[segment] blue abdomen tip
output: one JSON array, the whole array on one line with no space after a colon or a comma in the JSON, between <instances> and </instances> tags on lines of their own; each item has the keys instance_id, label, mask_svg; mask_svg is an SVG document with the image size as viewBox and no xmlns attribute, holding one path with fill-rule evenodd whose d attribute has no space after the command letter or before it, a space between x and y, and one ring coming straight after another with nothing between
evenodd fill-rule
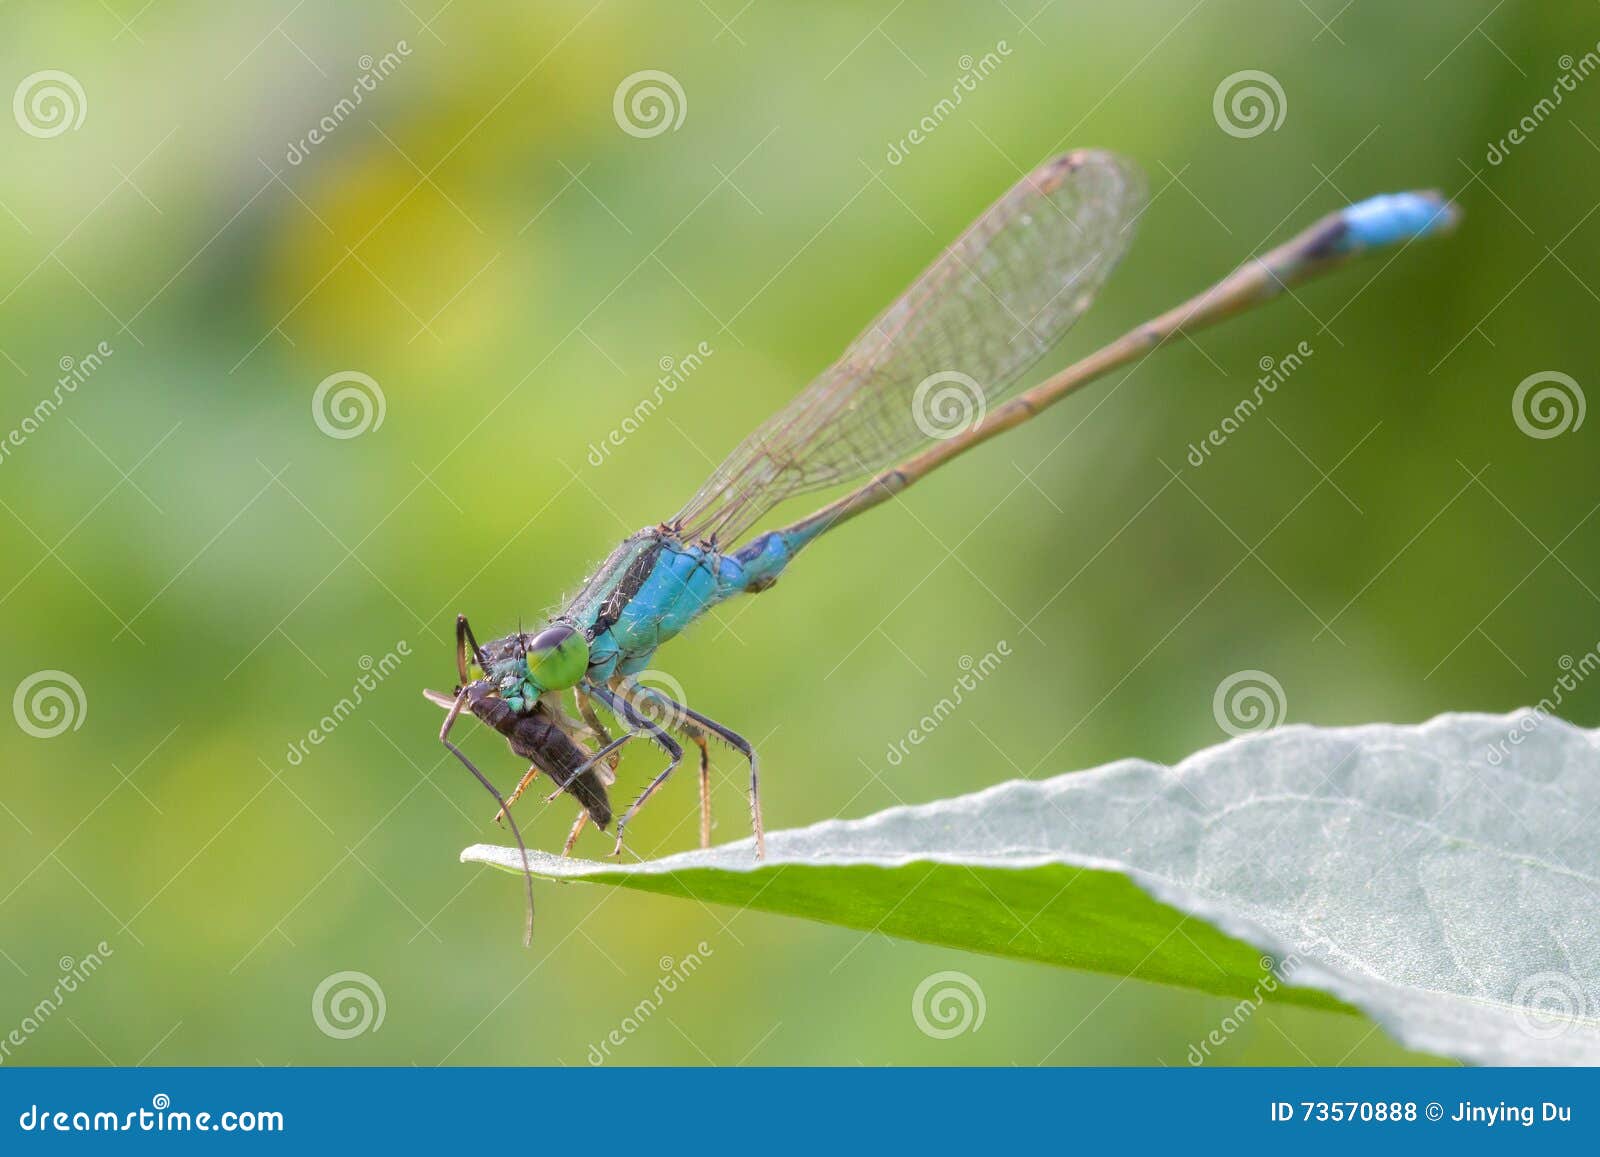
<instances>
[{"instance_id":1,"label":"blue abdomen tip","mask_svg":"<svg viewBox=\"0 0 1600 1157\"><path fill-rule=\"evenodd\" d=\"M1341 249L1351 250L1386 246L1447 231L1460 218L1458 209L1435 191L1400 193L1376 196L1349 206L1341 213L1347 230L1337 246Z\"/></svg>"}]
</instances>

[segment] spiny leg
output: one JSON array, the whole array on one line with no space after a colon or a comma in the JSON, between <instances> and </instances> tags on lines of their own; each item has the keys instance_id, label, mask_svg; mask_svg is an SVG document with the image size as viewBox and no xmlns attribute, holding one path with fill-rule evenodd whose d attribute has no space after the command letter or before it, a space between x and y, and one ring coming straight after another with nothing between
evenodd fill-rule
<instances>
[{"instance_id":1,"label":"spiny leg","mask_svg":"<svg viewBox=\"0 0 1600 1157\"><path fill-rule=\"evenodd\" d=\"M592 683L586 685L588 692L616 716L636 730L632 734L642 733L650 738L668 754L669 762L666 768L658 774L626 810L618 821L613 855L621 855L625 827L632 817L679 765L684 751L665 730L640 713L626 697L606 687Z\"/></svg>"},{"instance_id":2,"label":"spiny leg","mask_svg":"<svg viewBox=\"0 0 1600 1157\"><path fill-rule=\"evenodd\" d=\"M711 846L712 815L711 796L711 762L706 732L688 722L681 713L682 709L673 703L669 709L675 713L662 723L670 729L676 729L699 747L700 846L707 849Z\"/></svg>"},{"instance_id":3,"label":"spiny leg","mask_svg":"<svg viewBox=\"0 0 1600 1157\"><path fill-rule=\"evenodd\" d=\"M693 736L695 725L717 735L747 758L750 768L749 800L757 860L765 859L764 825L760 800L758 758L751 744L737 733L682 704L677 703L652 687L636 683L635 688L642 696L653 700L675 715L676 723L668 723ZM698 740L705 751L703 738Z\"/></svg>"}]
</instances>

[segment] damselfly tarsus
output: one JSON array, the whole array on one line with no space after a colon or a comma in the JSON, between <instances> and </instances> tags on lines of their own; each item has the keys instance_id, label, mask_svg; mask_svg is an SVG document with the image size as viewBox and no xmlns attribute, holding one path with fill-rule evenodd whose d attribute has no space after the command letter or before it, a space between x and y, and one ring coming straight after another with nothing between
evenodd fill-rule
<instances>
[{"instance_id":1,"label":"damselfly tarsus","mask_svg":"<svg viewBox=\"0 0 1600 1157\"><path fill-rule=\"evenodd\" d=\"M1446 231L1459 217L1454 206L1432 191L1379 196L1330 214L1276 249L1251 259L1215 285L1028 389L1017 391L1023 375L1084 313L1125 251L1144 206L1142 178L1128 160L1091 150L1058 157L1030 173L971 225L822 375L739 446L674 517L629 537L604 561L575 597L536 634L514 633L479 647L464 617L458 620L458 684L453 695L429 694L449 711L440 738L499 799L499 793L447 738L463 708L507 736L515 752L533 762L523 783L541 770L583 806L566 849L588 819L604 828L611 816L605 792L620 746L642 734L661 748L669 761L617 820L615 853L630 819L677 767L684 753L672 733L688 736L701 747L702 844L709 843L707 736L724 740L747 759L755 856L764 856L757 753L738 733L630 678L647 668L658 648L719 602L770 588L801 549L823 532L891 498L940 464L1033 416L1083 385L1184 335L1267 300L1362 253ZM759 519L786 498L863 478L868 481L798 521L740 543ZM593 711L596 702L616 718L623 733L610 739ZM567 717L559 697L573 689L584 722ZM532 890L526 850L512 820L528 877L528 930L532 933ZM968 421L945 425L951 406Z\"/></svg>"}]
</instances>

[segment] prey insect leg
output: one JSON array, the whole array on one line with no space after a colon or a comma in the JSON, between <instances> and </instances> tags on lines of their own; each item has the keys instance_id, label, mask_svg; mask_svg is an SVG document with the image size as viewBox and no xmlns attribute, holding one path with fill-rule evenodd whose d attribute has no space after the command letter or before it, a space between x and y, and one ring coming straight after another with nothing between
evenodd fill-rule
<instances>
[{"instance_id":1,"label":"prey insect leg","mask_svg":"<svg viewBox=\"0 0 1600 1157\"><path fill-rule=\"evenodd\" d=\"M531 947L534 917L533 877L525 843L516 822L506 810L506 802L492 782L488 780L449 738L449 734L466 701L467 693L464 687L458 694L449 711L439 733L440 742L462 763L498 802L510 825L517 843L521 858L525 880L527 899L524 941L524 947ZM466 621L463 616L458 622L464 627Z\"/></svg>"},{"instance_id":2,"label":"prey insect leg","mask_svg":"<svg viewBox=\"0 0 1600 1157\"><path fill-rule=\"evenodd\" d=\"M506 798L505 804L493 819L498 823L504 819L507 809L516 803L531 782L535 779L539 772L539 767L535 764L530 766L513 791ZM557 789L558 795L565 789Z\"/></svg>"},{"instance_id":3,"label":"prey insect leg","mask_svg":"<svg viewBox=\"0 0 1600 1157\"><path fill-rule=\"evenodd\" d=\"M562 856L569 857L581 831L589 819L588 811L580 810L563 847Z\"/></svg>"}]
</instances>

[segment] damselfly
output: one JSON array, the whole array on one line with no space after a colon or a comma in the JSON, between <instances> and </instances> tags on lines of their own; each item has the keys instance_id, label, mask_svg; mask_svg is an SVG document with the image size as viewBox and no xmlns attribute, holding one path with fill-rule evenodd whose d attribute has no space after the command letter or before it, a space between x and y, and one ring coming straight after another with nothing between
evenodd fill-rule
<instances>
[{"instance_id":1,"label":"damselfly","mask_svg":"<svg viewBox=\"0 0 1600 1157\"><path fill-rule=\"evenodd\" d=\"M757 758L753 747L735 731L631 678L649 667L657 649L721 601L770 588L802 549L824 532L895 496L938 465L1014 426L1115 367L1146 357L1168 341L1264 301L1357 255L1445 231L1455 223L1458 210L1434 191L1375 197L1330 214L1284 244L1244 264L1207 290L1024 391L1019 381L1085 311L1127 248L1145 203L1143 181L1132 163L1111 154L1084 150L1053 159L1025 177L982 215L822 375L742 443L675 516L625 539L543 629L478 644L464 615L457 623L457 687L452 695L428 694L449 711L439 738L497 798L522 851L531 938L532 889L527 852L504 797L449 739L450 729L464 708L500 732L530 765L511 802L540 770L582 806L565 851L589 819L604 829L612 816L607 794L622 744L644 735L665 752L667 764L617 819L614 854L621 851L626 825L683 760L679 734L700 748L701 844L710 841L708 738L724 740L747 761L755 857L765 855ZM744 540L757 521L784 499L864 478L868 480L801 520ZM623 729L613 739L594 710L598 703ZM581 720L567 716L560 697L573 689Z\"/></svg>"}]
</instances>

